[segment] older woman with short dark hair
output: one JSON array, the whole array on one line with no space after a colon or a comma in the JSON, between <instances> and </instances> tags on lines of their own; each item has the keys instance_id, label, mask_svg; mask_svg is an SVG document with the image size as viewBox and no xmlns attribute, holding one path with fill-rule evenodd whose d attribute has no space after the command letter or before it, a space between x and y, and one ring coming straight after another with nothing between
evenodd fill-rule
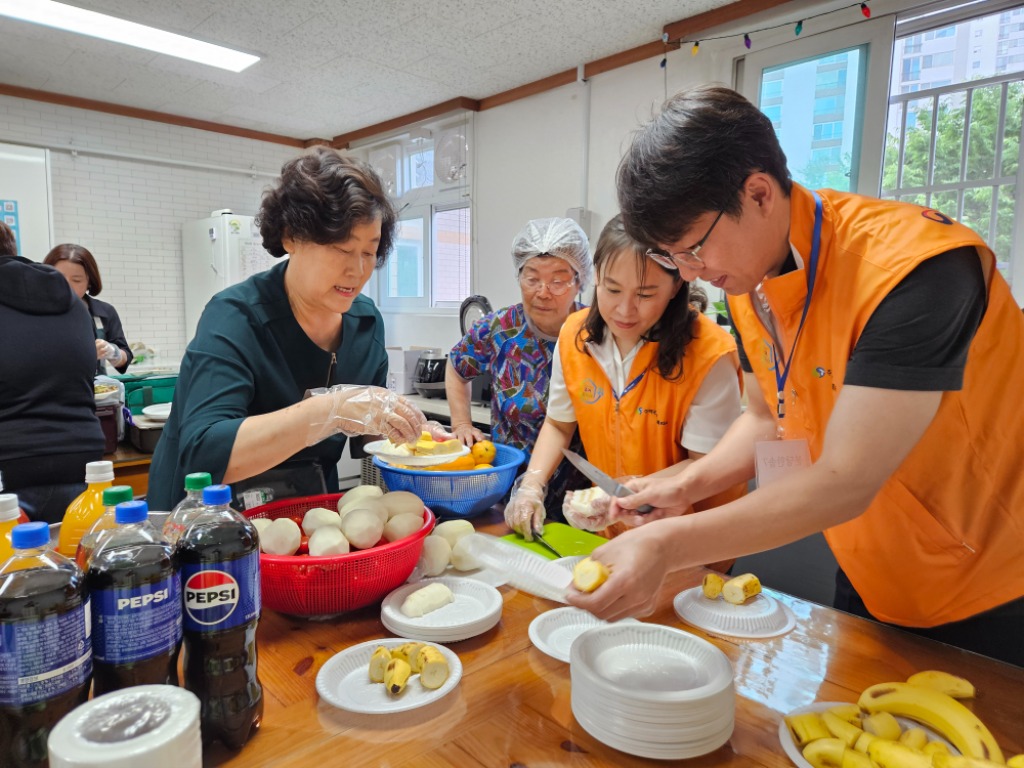
<instances>
[{"instance_id":1,"label":"older woman with short dark hair","mask_svg":"<svg viewBox=\"0 0 1024 768\"><path fill-rule=\"evenodd\" d=\"M383 434L399 442L416 438L426 422L421 412L403 398L385 389L387 366L382 318L371 300L359 294L375 269L383 266L394 241L397 216L376 174L369 166L331 150L320 148L285 164L275 185L265 192L258 218L264 246L272 255L289 259L217 294L206 307L182 363L169 419L154 456L149 485L150 507L166 511L182 498L185 474L209 471L215 482L230 483L243 508L269 488L275 497L337 491L337 464L348 436Z\"/></svg>"},{"instance_id":2,"label":"older woman with short dark hair","mask_svg":"<svg viewBox=\"0 0 1024 768\"><path fill-rule=\"evenodd\" d=\"M44 264L52 266L64 276L77 296L85 303L93 320L97 361L96 374L106 373L105 362L109 363L123 374L133 359L133 354L128 345L120 318L115 308L110 304L95 298L101 293L103 285L98 266L91 252L83 246L75 244L61 244L52 249L44 259Z\"/></svg>"}]
</instances>

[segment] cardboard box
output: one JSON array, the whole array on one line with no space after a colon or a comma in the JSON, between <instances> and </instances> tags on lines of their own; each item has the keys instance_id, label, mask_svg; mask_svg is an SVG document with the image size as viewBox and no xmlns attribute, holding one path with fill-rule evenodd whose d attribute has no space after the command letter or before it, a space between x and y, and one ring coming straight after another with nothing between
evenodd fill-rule
<instances>
[{"instance_id":1,"label":"cardboard box","mask_svg":"<svg viewBox=\"0 0 1024 768\"><path fill-rule=\"evenodd\" d=\"M420 356L424 351L437 348L414 346L408 347L388 346L386 350L388 358L388 365L387 388L399 394L415 394L414 386L416 366Z\"/></svg>"}]
</instances>

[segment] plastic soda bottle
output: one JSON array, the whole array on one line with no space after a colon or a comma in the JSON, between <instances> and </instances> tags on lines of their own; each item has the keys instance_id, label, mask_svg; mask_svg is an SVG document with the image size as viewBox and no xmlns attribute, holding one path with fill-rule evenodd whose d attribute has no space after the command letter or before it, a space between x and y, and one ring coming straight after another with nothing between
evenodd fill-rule
<instances>
[{"instance_id":1,"label":"plastic soda bottle","mask_svg":"<svg viewBox=\"0 0 1024 768\"><path fill-rule=\"evenodd\" d=\"M68 558L75 558L78 545L81 538L104 512L102 497L103 490L112 486L114 478L113 465L110 461L87 462L85 481L88 487L68 507L62 520L57 551Z\"/></svg>"},{"instance_id":2,"label":"plastic soda bottle","mask_svg":"<svg viewBox=\"0 0 1024 768\"><path fill-rule=\"evenodd\" d=\"M219 740L232 749L241 748L260 723L264 706L262 689L257 672L256 630L260 612L260 567L257 532L251 522L230 507L231 491L227 485L210 485L203 490L203 508L195 512L176 545L175 552L180 564L184 599L184 686L199 697L201 704L201 734L204 742Z\"/></svg>"},{"instance_id":3,"label":"plastic soda bottle","mask_svg":"<svg viewBox=\"0 0 1024 768\"><path fill-rule=\"evenodd\" d=\"M181 580L171 546L156 527L148 521L148 507L145 501L127 501L117 505L115 513L116 526L109 531L93 552L86 574L86 585L89 592L92 612L93 697L132 686L152 684L178 685L177 661L182 638Z\"/></svg>"},{"instance_id":4,"label":"plastic soda bottle","mask_svg":"<svg viewBox=\"0 0 1024 768\"><path fill-rule=\"evenodd\" d=\"M102 492L102 502L105 511L91 526L81 538L75 554L76 563L85 572L88 568L89 560L99 544L108 533L116 527L115 516L115 509L118 504L133 500L133 489L129 486L111 486Z\"/></svg>"},{"instance_id":5,"label":"plastic soda bottle","mask_svg":"<svg viewBox=\"0 0 1024 768\"><path fill-rule=\"evenodd\" d=\"M47 765L47 740L49 732L62 717L87 699L92 668L91 641L87 616L89 609L82 572L74 562L49 549L49 526L42 521L15 526L11 536L15 554L0 566L0 734L0 761L4 766L43 768Z\"/></svg>"},{"instance_id":6,"label":"plastic soda bottle","mask_svg":"<svg viewBox=\"0 0 1024 768\"><path fill-rule=\"evenodd\" d=\"M176 544L187 524L189 518L193 512L203 506L202 491L212 484L211 474L204 472L186 474L184 485L186 496L174 508L165 521L163 527L163 534L172 545Z\"/></svg>"},{"instance_id":7,"label":"plastic soda bottle","mask_svg":"<svg viewBox=\"0 0 1024 768\"><path fill-rule=\"evenodd\" d=\"M16 494L0 494L0 563L6 561L14 552L11 542L11 532L17 524L29 522L28 518L20 508Z\"/></svg>"}]
</instances>

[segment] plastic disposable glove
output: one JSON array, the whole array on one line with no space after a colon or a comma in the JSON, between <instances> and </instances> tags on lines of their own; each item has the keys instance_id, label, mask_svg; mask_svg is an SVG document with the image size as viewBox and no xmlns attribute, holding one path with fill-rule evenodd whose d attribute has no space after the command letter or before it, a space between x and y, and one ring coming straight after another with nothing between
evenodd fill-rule
<instances>
[{"instance_id":1,"label":"plastic disposable glove","mask_svg":"<svg viewBox=\"0 0 1024 768\"><path fill-rule=\"evenodd\" d=\"M97 360L105 360L116 361L120 356L120 349L115 345L103 339L96 339L95 346L96 344Z\"/></svg>"},{"instance_id":2,"label":"plastic disposable glove","mask_svg":"<svg viewBox=\"0 0 1024 768\"><path fill-rule=\"evenodd\" d=\"M443 425L436 421L431 420L426 422L422 427L422 431L427 431L435 442L443 442L454 439L456 436Z\"/></svg>"},{"instance_id":3,"label":"plastic disposable glove","mask_svg":"<svg viewBox=\"0 0 1024 768\"><path fill-rule=\"evenodd\" d=\"M505 508L505 521L508 526L527 540L532 541L534 532L542 530L546 515L544 505L546 483L540 470L528 470L519 477L513 486L511 497Z\"/></svg>"},{"instance_id":4,"label":"plastic disposable glove","mask_svg":"<svg viewBox=\"0 0 1024 768\"><path fill-rule=\"evenodd\" d=\"M485 438L483 432L476 428L470 423L460 423L452 426L452 434L465 445L470 447L476 442L482 441Z\"/></svg>"},{"instance_id":5,"label":"plastic disposable glove","mask_svg":"<svg viewBox=\"0 0 1024 768\"><path fill-rule=\"evenodd\" d=\"M573 508L571 502L576 492L568 490L563 501L563 514L568 523L575 528L590 531L602 531L613 523L609 514L611 497L605 495L601 495L590 503L591 514L585 515Z\"/></svg>"},{"instance_id":6,"label":"plastic disposable glove","mask_svg":"<svg viewBox=\"0 0 1024 768\"><path fill-rule=\"evenodd\" d=\"M411 442L417 440L427 421L419 409L403 397L385 388L373 386L336 385L328 389L322 388L311 390L311 396L330 398L330 408L325 421L310 424L306 444L313 445L335 434L342 433L349 436L360 435L382 435L397 443Z\"/></svg>"}]
</instances>

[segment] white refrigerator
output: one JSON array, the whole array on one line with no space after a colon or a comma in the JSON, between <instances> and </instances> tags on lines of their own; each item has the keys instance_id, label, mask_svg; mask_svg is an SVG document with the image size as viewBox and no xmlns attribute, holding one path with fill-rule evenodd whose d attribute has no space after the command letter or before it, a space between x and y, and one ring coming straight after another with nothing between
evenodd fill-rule
<instances>
[{"instance_id":1,"label":"white refrigerator","mask_svg":"<svg viewBox=\"0 0 1024 768\"><path fill-rule=\"evenodd\" d=\"M186 345L193 338L200 317L208 301L218 292L232 284L243 281L252 275L270 268L277 262L262 246L262 238L256 226L254 217L234 214L228 210L212 212L210 217L182 224L182 238Z\"/></svg>"}]
</instances>

